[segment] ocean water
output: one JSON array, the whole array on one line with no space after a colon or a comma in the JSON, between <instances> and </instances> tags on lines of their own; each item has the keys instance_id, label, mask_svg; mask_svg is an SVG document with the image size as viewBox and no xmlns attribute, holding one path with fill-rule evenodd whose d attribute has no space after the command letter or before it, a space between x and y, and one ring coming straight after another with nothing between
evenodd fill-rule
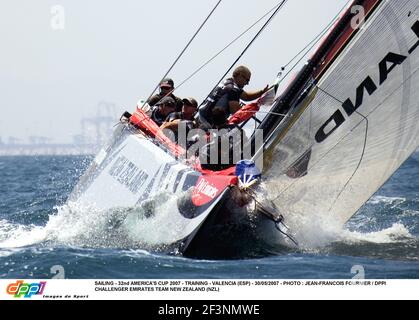
<instances>
[{"instance_id":1,"label":"ocean water","mask_svg":"<svg viewBox=\"0 0 419 320\"><path fill-rule=\"evenodd\" d=\"M121 209L100 214L88 208L77 208L66 205L67 197L92 158L69 156L45 157L0 157L0 279L53 278L58 273L66 278L79 279L112 279L116 278L139 279L302 279L352 279L360 269L368 279L419 279L419 152L416 152L341 231L332 235L318 235L324 239L320 244L307 245L302 249L261 255L260 250L253 249L253 243L243 243L249 250L245 256L227 260L199 260L149 251L144 248L126 241L126 235L114 231L112 221ZM150 230L155 238L159 230Z\"/></svg>"}]
</instances>

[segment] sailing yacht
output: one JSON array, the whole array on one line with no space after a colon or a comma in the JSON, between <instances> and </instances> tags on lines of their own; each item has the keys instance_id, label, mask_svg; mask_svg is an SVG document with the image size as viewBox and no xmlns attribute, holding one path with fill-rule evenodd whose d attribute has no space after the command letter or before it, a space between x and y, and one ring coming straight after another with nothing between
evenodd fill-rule
<instances>
[{"instance_id":1,"label":"sailing yacht","mask_svg":"<svg viewBox=\"0 0 419 320\"><path fill-rule=\"evenodd\" d=\"M199 157L192 159L186 156L187 150L176 144L161 131L139 107L132 113L125 113L115 130L112 139L97 155L71 195L69 201L103 210L122 207L142 207L141 214L126 217L127 221L140 224L149 219L157 219L159 228L149 232L163 232L155 247L174 248L176 253L193 257L234 256L243 239L269 245L297 246L301 235L298 225L301 221L312 224L320 221L343 226L391 176L419 146L419 0L354 0L322 39L321 43L299 73L283 92L274 92L275 98L261 103L270 111L262 113L256 107L251 114L244 115L240 127L248 136L248 146L252 152L249 158L222 170L203 169ZM160 220L157 205L163 202L169 203L171 215ZM365 14L361 23L357 22L360 7Z\"/></svg>"}]
</instances>

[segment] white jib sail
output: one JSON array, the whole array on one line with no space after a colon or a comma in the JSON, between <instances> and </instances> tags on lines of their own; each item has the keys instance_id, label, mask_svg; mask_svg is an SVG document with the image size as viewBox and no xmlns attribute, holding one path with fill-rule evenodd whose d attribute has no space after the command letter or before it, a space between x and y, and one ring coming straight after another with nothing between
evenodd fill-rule
<instances>
[{"instance_id":1,"label":"white jib sail","mask_svg":"<svg viewBox=\"0 0 419 320\"><path fill-rule=\"evenodd\" d=\"M273 162L266 172L268 190L278 208L291 220L309 223L343 225L389 178L417 148L419 144L419 38L419 0L390 0L382 2L320 80L306 100L307 107L290 129L271 150Z\"/></svg>"}]
</instances>

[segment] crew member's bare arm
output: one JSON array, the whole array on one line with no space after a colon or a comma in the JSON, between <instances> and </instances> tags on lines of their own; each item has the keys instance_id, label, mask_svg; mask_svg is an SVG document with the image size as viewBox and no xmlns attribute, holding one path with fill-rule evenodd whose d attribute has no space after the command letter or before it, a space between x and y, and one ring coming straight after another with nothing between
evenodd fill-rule
<instances>
[{"instance_id":1,"label":"crew member's bare arm","mask_svg":"<svg viewBox=\"0 0 419 320\"><path fill-rule=\"evenodd\" d=\"M260 97L268 90L269 86L268 84L263 90L261 90L254 92L249 92L243 91L240 98L245 101L252 101L259 98Z\"/></svg>"},{"instance_id":2,"label":"crew member's bare arm","mask_svg":"<svg viewBox=\"0 0 419 320\"><path fill-rule=\"evenodd\" d=\"M168 129L174 131L178 131L178 126L180 121L181 120L177 119L170 122L164 122L161 126L160 128L163 130L164 129Z\"/></svg>"},{"instance_id":3,"label":"crew member's bare arm","mask_svg":"<svg viewBox=\"0 0 419 320\"><path fill-rule=\"evenodd\" d=\"M231 114L235 114L239 109L240 111L241 106L239 102L237 101L230 101L229 104L230 112Z\"/></svg>"}]
</instances>

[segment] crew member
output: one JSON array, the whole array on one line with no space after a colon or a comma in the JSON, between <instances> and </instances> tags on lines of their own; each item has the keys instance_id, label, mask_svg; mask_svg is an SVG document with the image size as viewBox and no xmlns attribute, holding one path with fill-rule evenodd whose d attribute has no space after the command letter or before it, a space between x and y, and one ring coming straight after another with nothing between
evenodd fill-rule
<instances>
[{"instance_id":1,"label":"crew member","mask_svg":"<svg viewBox=\"0 0 419 320\"><path fill-rule=\"evenodd\" d=\"M175 142L179 143L179 137L178 133L180 128L184 128L184 133L182 136L185 141L181 141L180 144L183 146L187 146L191 143L187 141L187 137L190 130L196 127L194 119L198 106L197 101L193 98L186 98L182 100L183 104L182 111L180 112L174 112L169 115L166 120L161 127L161 129L168 129L172 131L174 135Z\"/></svg>"},{"instance_id":2,"label":"crew member","mask_svg":"<svg viewBox=\"0 0 419 320\"><path fill-rule=\"evenodd\" d=\"M169 114L175 112L176 108L176 103L174 99L168 96L161 99L154 108L151 113L150 118L159 126L161 126L165 121Z\"/></svg>"},{"instance_id":3,"label":"crew member","mask_svg":"<svg viewBox=\"0 0 419 320\"><path fill-rule=\"evenodd\" d=\"M169 115L167 119L166 118L166 122L172 122L175 120L184 120L193 121L195 115L197 111L198 105L197 101L193 98L184 98L186 99L182 99L183 106L181 112L175 112Z\"/></svg>"},{"instance_id":4,"label":"crew member","mask_svg":"<svg viewBox=\"0 0 419 320\"><path fill-rule=\"evenodd\" d=\"M214 89L204 103L198 110L197 118L202 129L207 129L214 128L213 109L217 107L223 109L227 118L237 112L241 107L240 100L247 101L251 101L260 97L268 90L269 86L267 85L264 89L254 92L250 92L244 91L244 87L249 84L251 77L251 72L246 66L239 66L234 71L232 77L227 79Z\"/></svg>"},{"instance_id":5,"label":"crew member","mask_svg":"<svg viewBox=\"0 0 419 320\"><path fill-rule=\"evenodd\" d=\"M168 96L174 99L176 103L176 111L179 112L182 110L183 103L181 99L173 94L174 88L174 81L170 78L166 78L160 83L159 87L160 91L159 93L152 96L147 102L150 106L154 106L163 98L167 96Z\"/></svg>"}]
</instances>

